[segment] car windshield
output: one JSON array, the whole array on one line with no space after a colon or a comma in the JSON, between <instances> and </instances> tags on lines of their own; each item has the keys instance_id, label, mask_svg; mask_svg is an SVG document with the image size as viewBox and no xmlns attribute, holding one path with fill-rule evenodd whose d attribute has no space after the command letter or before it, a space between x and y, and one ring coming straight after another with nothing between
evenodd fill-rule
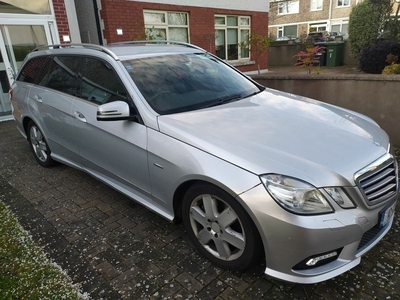
<instances>
[{"instance_id":1,"label":"car windshield","mask_svg":"<svg viewBox=\"0 0 400 300\"><path fill-rule=\"evenodd\" d=\"M128 60L122 62L142 94L152 108L159 114L168 114L189 111L222 104L229 102L238 100L255 94L261 91L261 88L245 77L211 55L204 53L194 53L186 54L179 54L159 56Z\"/></svg>"}]
</instances>

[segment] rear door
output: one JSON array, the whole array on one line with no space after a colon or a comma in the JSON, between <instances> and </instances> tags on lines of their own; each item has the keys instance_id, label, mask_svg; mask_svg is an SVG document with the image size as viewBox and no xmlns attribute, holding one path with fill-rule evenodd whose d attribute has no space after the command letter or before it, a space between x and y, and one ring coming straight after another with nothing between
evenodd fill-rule
<instances>
[{"instance_id":1,"label":"rear door","mask_svg":"<svg viewBox=\"0 0 400 300\"><path fill-rule=\"evenodd\" d=\"M80 165L77 145L75 141L72 124L72 105L77 93L77 69L79 65L80 58L76 56L55 56L46 67L46 73L37 84L32 86L29 92L29 106L35 122L40 127L46 138L53 155L58 159L66 163L74 165Z\"/></svg>"},{"instance_id":2,"label":"rear door","mask_svg":"<svg viewBox=\"0 0 400 300\"><path fill-rule=\"evenodd\" d=\"M36 83L41 82L43 78L47 73L48 67L50 63L51 59L47 56L39 56L31 59L25 63L20 73L16 79L12 86L12 96L13 114L15 119L20 121L25 116L30 114L28 106L29 100L28 101L29 91ZM22 123L19 123L20 129L21 131L25 130L22 127Z\"/></svg>"}]
</instances>

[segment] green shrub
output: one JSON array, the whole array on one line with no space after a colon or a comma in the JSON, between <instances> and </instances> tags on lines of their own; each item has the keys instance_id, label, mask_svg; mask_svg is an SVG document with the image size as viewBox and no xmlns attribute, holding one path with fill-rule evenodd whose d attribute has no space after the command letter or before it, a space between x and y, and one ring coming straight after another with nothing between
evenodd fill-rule
<instances>
[{"instance_id":1,"label":"green shrub","mask_svg":"<svg viewBox=\"0 0 400 300\"><path fill-rule=\"evenodd\" d=\"M393 64L386 66L382 72L382 74L400 74L400 64Z\"/></svg>"},{"instance_id":2,"label":"green shrub","mask_svg":"<svg viewBox=\"0 0 400 300\"><path fill-rule=\"evenodd\" d=\"M379 0L380 5L371 2L367 0L359 3L354 7L352 9L349 18L349 30L348 28L350 46L352 56L357 59L359 58L364 48L372 44L374 44L378 37L383 25L383 20L386 15L386 11L380 7L382 4L386 4L386 0Z\"/></svg>"},{"instance_id":3,"label":"green shrub","mask_svg":"<svg viewBox=\"0 0 400 300\"><path fill-rule=\"evenodd\" d=\"M349 38L351 55L355 58L359 58L364 48L374 43L378 36L380 14L369 1L365 1L357 4L351 11L349 18Z\"/></svg>"},{"instance_id":4,"label":"green shrub","mask_svg":"<svg viewBox=\"0 0 400 300\"><path fill-rule=\"evenodd\" d=\"M386 61L389 54L400 57L400 43L396 41L384 40L379 40L374 44L365 48L361 55L360 60L360 69L366 73L377 74L381 74L387 63Z\"/></svg>"},{"instance_id":5,"label":"green shrub","mask_svg":"<svg viewBox=\"0 0 400 300\"><path fill-rule=\"evenodd\" d=\"M387 57L386 62L388 65L384 69L382 73L383 74L400 74L400 64L396 63L398 62L398 56L391 54L390 53Z\"/></svg>"}]
</instances>

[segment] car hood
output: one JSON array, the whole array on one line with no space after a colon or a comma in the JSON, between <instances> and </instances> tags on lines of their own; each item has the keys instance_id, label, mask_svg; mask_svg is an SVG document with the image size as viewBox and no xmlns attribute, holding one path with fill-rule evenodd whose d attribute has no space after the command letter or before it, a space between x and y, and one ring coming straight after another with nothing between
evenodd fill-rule
<instances>
[{"instance_id":1,"label":"car hood","mask_svg":"<svg viewBox=\"0 0 400 300\"><path fill-rule=\"evenodd\" d=\"M243 100L211 108L178 114L159 116L158 122L160 131L187 144L207 152L254 174L277 173L302 179L318 187L325 186L354 186L353 174L387 152L389 141L387 134L373 121L367 117L351 111L310 99L269 89Z\"/></svg>"}]
</instances>

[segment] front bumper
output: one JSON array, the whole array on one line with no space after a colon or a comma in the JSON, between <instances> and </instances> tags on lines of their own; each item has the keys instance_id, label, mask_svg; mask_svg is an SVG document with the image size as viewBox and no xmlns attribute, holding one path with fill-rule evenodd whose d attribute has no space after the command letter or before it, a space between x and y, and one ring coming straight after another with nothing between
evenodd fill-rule
<instances>
[{"instance_id":1,"label":"front bumper","mask_svg":"<svg viewBox=\"0 0 400 300\"><path fill-rule=\"evenodd\" d=\"M360 257L377 244L391 228L393 222L394 214L391 215L384 227L379 229L380 212L389 207L394 208L398 195L373 208L362 206L352 209L342 209L338 206L334 206L335 212L330 214L311 216L301 216L290 213L281 208L268 194L262 184L239 196L245 204L257 226L263 241L266 260L266 268L265 273L272 276L286 281L311 284L326 280L342 274L360 263ZM318 266L299 270L294 267L308 258L331 252L339 249L339 256L334 260Z\"/></svg>"}]
</instances>

